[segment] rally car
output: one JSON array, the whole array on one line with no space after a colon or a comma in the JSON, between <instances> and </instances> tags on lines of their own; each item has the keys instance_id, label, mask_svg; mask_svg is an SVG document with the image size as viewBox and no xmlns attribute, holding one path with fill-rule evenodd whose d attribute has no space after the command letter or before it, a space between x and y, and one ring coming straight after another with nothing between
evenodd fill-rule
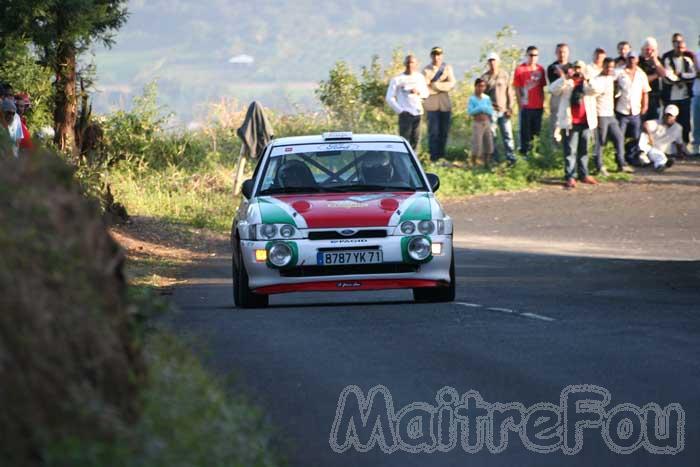
<instances>
[{"instance_id":1,"label":"rally car","mask_svg":"<svg viewBox=\"0 0 700 467\"><path fill-rule=\"evenodd\" d=\"M242 200L232 225L231 240L233 252L233 296L238 307L265 307L271 294L311 291L347 291L397 289L412 289L415 301L439 302L455 300L454 257L452 243L453 224L433 195L439 187L439 178L433 174L425 174L417 158L405 139L388 135L358 135L342 132L319 135L276 139L267 146L259 160L252 178L242 184Z\"/></svg>"}]
</instances>

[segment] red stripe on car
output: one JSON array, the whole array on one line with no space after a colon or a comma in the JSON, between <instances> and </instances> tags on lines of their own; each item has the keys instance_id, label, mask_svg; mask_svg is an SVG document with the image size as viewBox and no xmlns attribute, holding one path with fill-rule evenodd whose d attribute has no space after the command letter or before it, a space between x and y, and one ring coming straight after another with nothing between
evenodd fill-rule
<instances>
[{"instance_id":1,"label":"red stripe on car","mask_svg":"<svg viewBox=\"0 0 700 467\"><path fill-rule=\"evenodd\" d=\"M330 228L387 226L391 217L402 202L414 193L350 193L328 194L280 195L275 196L276 199L287 204L296 209L304 218L309 228Z\"/></svg>"},{"instance_id":2,"label":"red stripe on car","mask_svg":"<svg viewBox=\"0 0 700 467\"><path fill-rule=\"evenodd\" d=\"M447 286L448 284L442 281L415 279L385 279L353 280L342 280L326 281L291 284L282 284L262 287L254 290L255 293L265 295L298 292L317 292L340 291L375 290L402 289L408 289L424 287L434 287Z\"/></svg>"}]
</instances>

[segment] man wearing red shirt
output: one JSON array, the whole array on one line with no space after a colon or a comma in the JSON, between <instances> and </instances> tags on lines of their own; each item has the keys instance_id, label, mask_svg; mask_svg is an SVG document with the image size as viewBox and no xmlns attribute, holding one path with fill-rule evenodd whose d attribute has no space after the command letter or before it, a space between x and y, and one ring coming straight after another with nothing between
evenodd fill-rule
<instances>
[{"instance_id":1,"label":"man wearing red shirt","mask_svg":"<svg viewBox=\"0 0 700 467\"><path fill-rule=\"evenodd\" d=\"M530 45L527 49L527 61L515 69L513 84L516 89L520 110L520 129L521 151L524 155L528 154L533 137L540 134L543 113L544 99L544 88L546 84L546 75L543 67L537 63L539 54L537 47Z\"/></svg>"},{"instance_id":2,"label":"man wearing red shirt","mask_svg":"<svg viewBox=\"0 0 700 467\"><path fill-rule=\"evenodd\" d=\"M24 93L19 94L15 95L15 102L17 110L17 114L20 116L22 125L23 137L19 144L19 149L21 153L28 153L33 147L31 136L26 123L26 113L30 106L30 99L28 94Z\"/></svg>"}]
</instances>

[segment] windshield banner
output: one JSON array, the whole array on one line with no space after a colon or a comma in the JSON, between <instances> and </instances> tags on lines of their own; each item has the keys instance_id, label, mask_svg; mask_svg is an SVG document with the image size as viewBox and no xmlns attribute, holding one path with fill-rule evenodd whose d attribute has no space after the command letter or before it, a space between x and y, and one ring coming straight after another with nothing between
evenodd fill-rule
<instances>
[{"instance_id":1,"label":"windshield banner","mask_svg":"<svg viewBox=\"0 0 700 467\"><path fill-rule=\"evenodd\" d=\"M409 153L405 145L399 142L354 142L343 141L339 142L330 142L315 144L308 144L294 145L275 147L270 157L275 157L299 153L314 153L344 151L379 151L392 152Z\"/></svg>"}]
</instances>

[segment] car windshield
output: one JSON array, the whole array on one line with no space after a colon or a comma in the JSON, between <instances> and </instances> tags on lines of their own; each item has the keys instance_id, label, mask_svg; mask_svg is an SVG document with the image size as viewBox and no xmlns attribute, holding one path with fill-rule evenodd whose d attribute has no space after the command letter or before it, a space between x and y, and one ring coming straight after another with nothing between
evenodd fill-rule
<instances>
[{"instance_id":1,"label":"car windshield","mask_svg":"<svg viewBox=\"0 0 700 467\"><path fill-rule=\"evenodd\" d=\"M355 143L339 144L300 145L274 148L263 173L259 193L262 195L294 193L381 191L428 191L414 159L401 143Z\"/></svg>"}]
</instances>

